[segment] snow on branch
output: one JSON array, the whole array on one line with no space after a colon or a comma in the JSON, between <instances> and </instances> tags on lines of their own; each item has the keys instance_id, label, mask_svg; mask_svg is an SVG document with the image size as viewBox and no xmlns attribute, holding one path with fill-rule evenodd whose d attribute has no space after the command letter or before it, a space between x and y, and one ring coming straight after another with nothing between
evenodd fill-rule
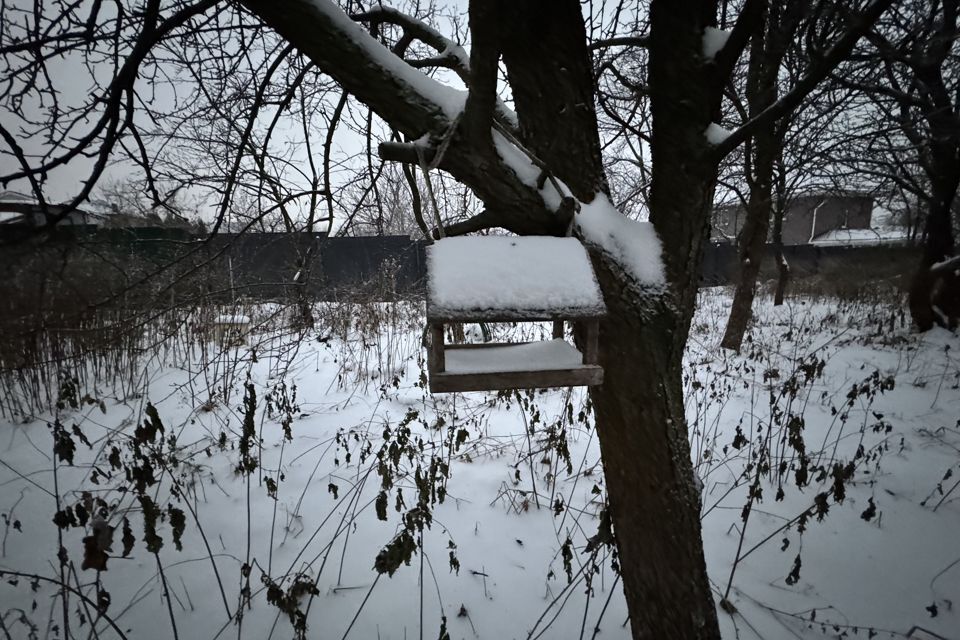
<instances>
[{"instance_id":1,"label":"snow on branch","mask_svg":"<svg viewBox=\"0 0 960 640\"><path fill-rule=\"evenodd\" d=\"M946 274L952 271L960 272L960 255L949 258L932 265L929 270L931 274L936 275Z\"/></svg>"},{"instance_id":2,"label":"snow on branch","mask_svg":"<svg viewBox=\"0 0 960 640\"><path fill-rule=\"evenodd\" d=\"M703 54L705 59L710 60L714 59L716 55L725 45L730 35L729 31L709 26L705 28L703 36Z\"/></svg>"},{"instance_id":3,"label":"snow on branch","mask_svg":"<svg viewBox=\"0 0 960 640\"><path fill-rule=\"evenodd\" d=\"M644 35L638 36L623 36L615 37L594 41L588 47L590 51L594 51L607 48L616 47L637 47L644 48L649 46L649 36Z\"/></svg>"},{"instance_id":4,"label":"snow on branch","mask_svg":"<svg viewBox=\"0 0 960 640\"><path fill-rule=\"evenodd\" d=\"M493 142L497 153L505 165L511 169L522 183L538 191L546 207L553 211L559 211L563 198L571 194L570 190L560 181L556 179L547 181L546 165L535 158L530 151L522 147L516 139L511 140L501 131L493 131Z\"/></svg>"},{"instance_id":5,"label":"snow on branch","mask_svg":"<svg viewBox=\"0 0 960 640\"><path fill-rule=\"evenodd\" d=\"M368 33L364 26L353 21L332 0L241 0L242 4L261 18L341 85L348 88L351 94L369 106L393 126L408 135L419 136L427 132L444 130L463 108L466 93L437 81L411 66Z\"/></svg>"},{"instance_id":6,"label":"snow on branch","mask_svg":"<svg viewBox=\"0 0 960 640\"><path fill-rule=\"evenodd\" d=\"M710 123L705 130L704 134L708 142L712 145L716 146L722 144L732 133L717 123Z\"/></svg>"},{"instance_id":7,"label":"snow on branch","mask_svg":"<svg viewBox=\"0 0 960 640\"><path fill-rule=\"evenodd\" d=\"M604 194L598 194L592 202L581 205L580 213L575 217L578 234L586 244L596 247L623 270L628 275L632 277L640 287L658 289L664 286L665 280L661 242L651 222L631 220L621 213Z\"/></svg>"},{"instance_id":8,"label":"snow on branch","mask_svg":"<svg viewBox=\"0 0 960 640\"><path fill-rule=\"evenodd\" d=\"M441 67L452 70L468 88L471 84L470 56L460 44L444 35L432 26L410 15L388 6L378 6L367 11L350 15L353 20L374 24L387 23L402 27L404 36L393 49L394 54L404 59L409 66L415 69L423 69ZM515 130L519 127L517 115L497 96L495 107L495 115L498 121L511 129ZM419 40L435 50L438 55L420 59L404 58L408 46L413 39Z\"/></svg>"},{"instance_id":9,"label":"snow on branch","mask_svg":"<svg viewBox=\"0 0 960 640\"><path fill-rule=\"evenodd\" d=\"M378 6L367 11L351 15L353 20L374 24L387 23L401 27L407 36L422 41L437 52L437 56L425 59L406 61L415 68L424 68L434 66L440 66L453 70L465 84L469 84L469 57L463 47L424 22L392 7ZM406 51L396 50L397 55L403 56Z\"/></svg>"}]
</instances>

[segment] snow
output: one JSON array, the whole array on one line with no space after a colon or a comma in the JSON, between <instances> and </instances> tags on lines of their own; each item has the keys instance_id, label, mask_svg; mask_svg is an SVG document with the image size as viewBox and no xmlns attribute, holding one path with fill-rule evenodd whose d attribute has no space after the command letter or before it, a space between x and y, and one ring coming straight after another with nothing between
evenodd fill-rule
<instances>
[{"instance_id":1,"label":"snow","mask_svg":"<svg viewBox=\"0 0 960 640\"><path fill-rule=\"evenodd\" d=\"M503 162L512 169L522 183L532 188L537 188L538 180L542 172L530 159L528 155L511 142L499 132L493 131L493 137L494 145ZM564 196L570 195L570 191L561 181L557 181L564 193L558 193L551 180L546 180L543 187L539 192L546 206L553 211L558 209Z\"/></svg>"},{"instance_id":2,"label":"snow","mask_svg":"<svg viewBox=\"0 0 960 640\"><path fill-rule=\"evenodd\" d=\"M616 262L642 286L659 287L665 283L665 278L662 260L662 249L657 233L650 222L630 220L615 208L605 195L599 194L590 204L582 204L580 213L574 218L580 234L586 243L597 246Z\"/></svg>"},{"instance_id":3,"label":"snow","mask_svg":"<svg viewBox=\"0 0 960 640\"><path fill-rule=\"evenodd\" d=\"M10 190L0 191L0 203L6 203L29 204L39 205L39 201L33 193L29 194L29 195Z\"/></svg>"},{"instance_id":4,"label":"snow","mask_svg":"<svg viewBox=\"0 0 960 640\"><path fill-rule=\"evenodd\" d=\"M898 216L888 208L884 206L875 203L870 216L871 225L875 228L897 228L901 226L895 222Z\"/></svg>"},{"instance_id":5,"label":"snow","mask_svg":"<svg viewBox=\"0 0 960 640\"><path fill-rule=\"evenodd\" d=\"M822 246L860 246L902 244L906 243L909 238L906 229L892 228L885 229L835 229L819 235L812 240L811 244Z\"/></svg>"},{"instance_id":6,"label":"snow","mask_svg":"<svg viewBox=\"0 0 960 640\"><path fill-rule=\"evenodd\" d=\"M590 204L580 203L581 209L574 219L584 241L602 249L639 283L645 286L661 286L665 281L661 257L661 245L651 223L631 220L613 206L606 195L600 193ZM536 188L541 171L527 155L498 132L494 132L493 138L496 149L506 165L511 167L521 182L532 188ZM553 210L559 209L563 197L570 195L570 191L562 182L558 182L563 193L558 193L551 180L547 180L539 192L546 206Z\"/></svg>"},{"instance_id":7,"label":"snow","mask_svg":"<svg viewBox=\"0 0 960 640\"><path fill-rule=\"evenodd\" d=\"M960 267L960 256L950 256L941 261L933 263L930 267L931 270L939 270L949 266L951 267L955 264Z\"/></svg>"},{"instance_id":8,"label":"snow","mask_svg":"<svg viewBox=\"0 0 960 640\"><path fill-rule=\"evenodd\" d=\"M720 125L716 123L710 123L704 132L704 134L708 142L712 145L718 145L724 142L731 134L731 132Z\"/></svg>"},{"instance_id":9,"label":"snow","mask_svg":"<svg viewBox=\"0 0 960 640\"><path fill-rule=\"evenodd\" d=\"M532 236L472 236L445 238L428 247L428 307L430 316L440 319L481 319L485 318L542 319L557 317L583 317L603 313L604 303L586 251L578 239Z\"/></svg>"},{"instance_id":10,"label":"snow","mask_svg":"<svg viewBox=\"0 0 960 640\"><path fill-rule=\"evenodd\" d=\"M88 526L63 530L63 544L85 593L96 601L97 584L113 596L108 611L128 638L173 638L156 557L144 549L142 517L122 472L102 463L112 443L125 448L151 401L180 449L179 466L157 473L156 503L197 507L203 537L189 514L181 552L171 542L169 521L158 523L164 544L159 553L181 639L293 637L289 618L267 603L261 574L286 582L301 571L317 585L318 595L300 599L309 609L307 638L342 638L356 614L348 640L419 638L436 637L443 615L452 638L533 638L557 615L541 638L579 639L581 626L607 640L630 640L624 596L607 560L599 562L589 595L581 575L593 575L584 546L597 529L597 514L606 492L597 431L583 392L559 390L513 397L479 393L432 398L420 385L422 307L418 305L318 305L318 333L294 334L259 321L276 313L267 308L234 312L258 320L249 345L211 352L185 338L174 350L151 352L131 374L145 381L135 392L104 384L89 390L105 404L0 419L0 570L58 577L52 442L49 425L55 418L85 433L93 447L76 440L75 466L58 465L57 479L66 506L78 503L86 490L107 500L111 525L129 517L136 542L129 557L121 558L120 529L105 573L79 568ZM858 462L844 502L834 503L822 523L811 517L804 534L784 525L808 507L831 480L801 489L788 485L782 501L768 482L746 526L743 554L768 539L738 563L730 595L737 614L717 610L724 639L866 638L873 628L880 638L955 637L960 624L957 532L960 528L957 451L960 446L960 359L956 336L942 329L917 336L898 323L899 307L883 303L795 297L779 308L758 297L749 351L739 356L718 348L731 295L720 289L702 291L683 365L692 462L703 487L701 511L707 570L718 591L725 588L737 552L754 446L787 410L804 415L803 433L809 454ZM381 486L376 453L410 412L414 456L397 480L410 509L416 492L415 470L429 468L430 452L440 450L451 468L446 500L433 506L433 527L424 530L423 581L419 554L390 577L376 578L372 560L402 525L391 495L384 523L372 508ZM0 612L12 638L31 637L24 618L44 630L61 616L56 587L7 574L0 582ZM247 373L257 392L258 470L247 480L236 473L240 398ZM282 413L266 411L268 393L276 404L280 382L298 387L290 442L282 437ZM70 612L75 637L117 638L94 613L80 625L81 603L72 598ZM789 376L814 355L825 363L822 377L795 386L796 398L787 393ZM894 388L848 400L849 391L874 373L897 380ZM549 450L547 425L564 427L573 471ZM244 563L250 567L251 598L241 625L226 615L240 603ZM573 587L568 586L559 550L569 534L573 542ZM537 339L530 327L496 326L497 338ZM468 431L461 449L448 448L443 437L448 430ZM799 550L803 566L794 585L784 581ZM460 571L448 567L449 543L454 543ZM222 602L213 563L218 567L228 606ZM171 476L181 483L180 498L171 497ZM267 492L266 478L277 479L276 499ZM738 426L749 443L731 446ZM552 498L561 497L565 510L554 516ZM229 361L232 378L212 374ZM878 516L863 520L870 499ZM855 458L860 443L871 457Z\"/></svg>"},{"instance_id":11,"label":"snow","mask_svg":"<svg viewBox=\"0 0 960 640\"><path fill-rule=\"evenodd\" d=\"M24 219L24 215L22 213L14 212L0 211L0 224L11 223L22 221Z\"/></svg>"},{"instance_id":12,"label":"snow","mask_svg":"<svg viewBox=\"0 0 960 640\"><path fill-rule=\"evenodd\" d=\"M712 60L716 55L725 45L731 32L709 26L705 28L703 36L703 55L708 60Z\"/></svg>"},{"instance_id":13,"label":"snow","mask_svg":"<svg viewBox=\"0 0 960 640\"><path fill-rule=\"evenodd\" d=\"M247 325L251 323L251 319L248 315L228 314L222 314L217 316L214 320L215 324L226 325Z\"/></svg>"},{"instance_id":14,"label":"snow","mask_svg":"<svg viewBox=\"0 0 960 640\"><path fill-rule=\"evenodd\" d=\"M411 87L414 91L438 105L451 121L464 109L467 93L436 81L408 64L371 36L363 26L353 21L334 3L327 0L312 0L312 6L339 30L361 47L367 51L374 63L381 66L397 79Z\"/></svg>"},{"instance_id":15,"label":"snow","mask_svg":"<svg viewBox=\"0 0 960 640\"><path fill-rule=\"evenodd\" d=\"M478 348L447 348L445 358L445 372L460 374L470 373L511 372L542 370L576 369L582 366L582 354L574 347L562 339L555 339L546 341Z\"/></svg>"}]
</instances>

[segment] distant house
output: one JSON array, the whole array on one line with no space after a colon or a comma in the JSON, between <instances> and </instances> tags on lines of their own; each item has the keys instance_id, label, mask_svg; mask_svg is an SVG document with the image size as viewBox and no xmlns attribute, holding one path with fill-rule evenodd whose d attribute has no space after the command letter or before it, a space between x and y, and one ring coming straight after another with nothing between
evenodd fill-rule
<instances>
[{"instance_id":1,"label":"distant house","mask_svg":"<svg viewBox=\"0 0 960 640\"><path fill-rule=\"evenodd\" d=\"M784 245L825 244L861 244L872 241L882 242L885 236L871 228L871 216L875 201L871 196L856 194L830 194L797 197L790 202L784 215L782 231L782 237ZM744 222L746 209L741 205L726 205L715 208L712 221L711 239L717 242L735 242Z\"/></svg>"},{"instance_id":2,"label":"distant house","mask_svg":"<svg viewBox=\"0 0 960 640\"><path fill-rule=\"evenodd\" d=\"M7 227L42 227L48 223L47 215L57 217L66 209L66 205L46 203L46 215L38 200L33 197L11 191L1 191L0 196L0 226ZM82 226L91 224L88 214L82 210L76 209L57 221L57 226Z\"/></svg>"}]
</instances>

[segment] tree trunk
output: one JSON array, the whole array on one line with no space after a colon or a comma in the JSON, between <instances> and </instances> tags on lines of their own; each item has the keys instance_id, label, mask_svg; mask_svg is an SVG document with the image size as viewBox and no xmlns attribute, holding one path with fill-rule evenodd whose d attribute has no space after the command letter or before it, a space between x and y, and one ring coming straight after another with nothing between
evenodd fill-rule
<instances>
[{"instance_id":1,"label":"tree trunk","mask_svg":"<svg viewBox=\"0 0 960 640\"><path fill-rule=\"evenodd\" d=\"M784 301L785 293L790 277L790 268L783 251L783 247L782 242L775 245L776 254L775 258L777 262L778 272L778 279L774 299L774 306L781 306Z\"/></svg>"},{"instance_id":2,"label":"tree trunk","mask_svg":"<svg viewBox=\"0 0 960 640\"><path fill-rule=\"evenodd\" d=\"M747 178L750 188L744 226L738 239L740 274L721 346L735 351L740 350L747 327L752 317L752 309L758 278L765 253L772 207L772 184L774 165L778 158L782 136L778 132L777 122L773 121L754 132L751 147L746 150L747 166ZM785 47L785 38L791 37L793 21L798 20L799 14L788 12L784 15L785 2L777 1L763 9L762 27L754 33L751 44L746 91L750 116L755 117L776 101L778 96L778 76Z\"/></svg>"},{"instance_id":3,"label":"tree trunk","mask_svg":"<svg viewBox=\"0 0 960 640\"><path fill-rule=\"evenodd\" d=\"M905 116L902 125L907 137L923 146L921 154L926 156L924 167L930 181L931 195L928 205L924 251L920 264L912 280L909 295L909 308L915 324L920 331L930 330L936 323L953 329L960 319L960 279L954 270L936 274L930 271L934 265L951 257L955 249L951 217L960 179L960 120L956 115L958 99L946 79L951 73L948 61L958 34L959 0L945 0L940 6L932 5L935 28L929 37L918 41L921 48L908 57L913 75L912 82L923 88L921 93L925 99L921 111L929 128L926 141L918 139L917 130ZM904 115L909 113L910 105L901 105Z\"/></svg>"},{"instance_id":4,"label":"tree trunk","mask_svg":"<svg viewBox=\"0 0 960 640\"><path fill-rule=\"evenodd\" d=\"M740 267L740 276L735 289L731 310L721 344L723 348L739 351L751 317L757 282L766 248L771 212L772 175L777 143L775 131L770 127L758 131L753 140L754 154L753 173L744 224L738 240L738 252Z\"/></svg>"},{"instance_id":5,"label":"tree trunk","mask_svg":"<svg viewBox=\"0 0 960 640\"><path fill-rule=\"evenodd\" d=\"M748 326L752 316L752 308L757 282L765 251L771 210L770 203L769 173L765 173L757 179L766 180L765 187L762 182L752 188L747 205L744 226L738 240L738 252L740 271L731 306L731 310L721 344L723 348L739 352Z\"/></svg>"},{"instance_id":6,"label":"tree trunk","mask_svg":"<svg viewBox=\"0 0 960 640\"><path fill-rule=\"evenodd\" d=\"M953 239L951 215L952 207L960 181L960 164L951 161L953 157L946 151L936 180L932 181L932 193L927 215L924 248L920 264L911 281L908 304L913 321L919 331L927 331L938 325L955 328L960 317L960 279L952 270L938 275L931 273L931 269L935 264L953 256L955 247Z\"/></svg>"},{"instance_id":7,"label":"tree trunk","mask_svg":"<svg viewBox=\"0 0 960 640\"><path fill-rule=\"evenodd\" d=\"M651 218L661 240L668 283L667 293L655 304L634 295L607 265L599 264L598 275L611 314L601 327L601 363L605 369L605 384L592 390L605 472L634 638L719 638L718 623L703 556L698 496L694 481L682 395L682 358L693 312L716 177L716 163L703 132L718 117L719 102L710 91L709 69L700 56L703 28L715 22L714 7L708 3L655 0L651 5L649 80L653 126L651 148L652 155Z\"/></svg>"},{"instance_id":8,"label":"tree trunk","mask_svg":"<svg viewBox=\"0 0 960 640\"><path fill-rule=\"evenodd\" d=\"M774 225L772 235L772 239L775 249L775 255L778 271L778 279L774 299L774 306L783 305L785 293L790 277L790 267L784 253L783 236L782 232L784 215L786 208L786 172L782 160L783 151L781 146L777 166L776 199L773 211L773 217Z\"/></svg>"},{"instance_id":9,"label":"tree trunk","mask_svg":"<svg viewBox=\"0 0 960 640\"><path fill-rule=\"evenodd\" d=\"M664 254L671 279L668 298L651 305L651 296L625 285L622 271L599 256L593 256L609 314L600 329L600 363L605 369L605 384L591 390L621 570L634 638L719 638L716 612L706 572L700 528L699 502L693 479L682 394L681 373L682 357L696 293L698 268L689 264L699 264L716 170L701 132L710 120L704 105L693 121L682 119L690 114L667 107L654 113L654 191L652 219L664 241ZM535 2L515 11L502 54L513 89L524 142L585 202L606 189L592 97L593 83L579 3L550 1L547 12ZM676 42L667 35L651 48L651 59L660 59ZM681 83L657 96L662 100L683 100L672 92L687 85ZM678 73L678 66L660 63L657 74ZM699 52L701 37L693 31L688 44ZM688 146L675 145L673 135L683 135Z\"/></svg>"}]
</instances>

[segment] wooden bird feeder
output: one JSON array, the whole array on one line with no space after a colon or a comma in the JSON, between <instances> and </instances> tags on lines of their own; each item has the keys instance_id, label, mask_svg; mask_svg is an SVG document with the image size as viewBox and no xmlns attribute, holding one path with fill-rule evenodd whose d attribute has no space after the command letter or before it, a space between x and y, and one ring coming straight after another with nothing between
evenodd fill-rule
<instances>
[{"instance_id":1,"label":"wooden bird feeder","mask_svg":"<svg viewBox=\"0 0 960 640\"><path fill-rule=\"evenodd\" d=\"M427 320L432 338L428 358L429 386L432 393L596 385L603 382L603 370L597 359L599 321L607 312L586 250L576 238L492 236L442 238L428 248ZM524 343L444 344L445 324L471 322L534 322L553 321L553 340ZM564 340L564 322L580 325L584 337L583 352Z\"/></svg>"}]
</instances>

